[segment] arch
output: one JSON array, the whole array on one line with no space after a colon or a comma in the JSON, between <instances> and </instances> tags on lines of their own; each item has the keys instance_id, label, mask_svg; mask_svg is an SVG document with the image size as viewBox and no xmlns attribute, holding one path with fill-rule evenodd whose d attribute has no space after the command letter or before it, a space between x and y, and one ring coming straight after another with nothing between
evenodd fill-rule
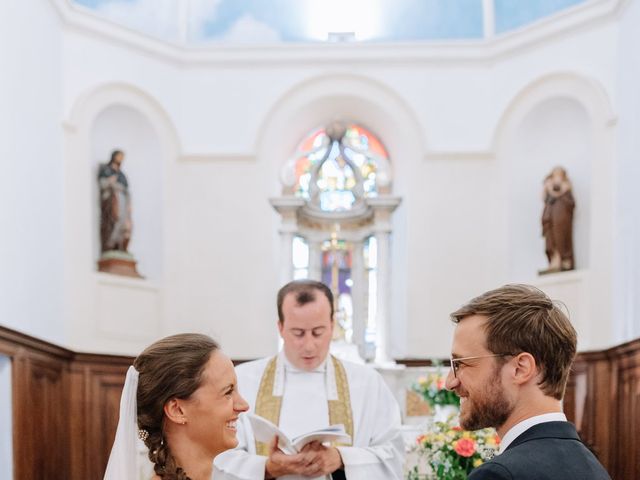
<instances>
[{"instance_id":1,"label":"arch","mask_svg":"<svg viewBox=\"0 0 640 480\"><path fill-rule=\"evenodd\" d=\"M67 209L74 209L75 216L69 213L76 220L68 220L76 224L75 228L81 230L84 237L86 229L95 236L96 207L90 199L95 197L95 184L92 180L97 159L93 158L92 151L95 129L105 114L117 110L121 112L119 118L134 121L133 125L146 123L154 134L154 154L158 155L157 159L147 158L145 162L146 168L153 168L161 174L152 176L160 183L156 186L161 193L158 198L160 204L156 207L159 212L165 211L168 169L170 162L178 157L180 147L176 130L166 111L158 101L146 92L136 86L124 83L110 83L97 86L82 94L74 104L69 113L69 119L66 123L68 134L68 149L66 171L67 182L70 187L67 192L69 200ZM89 203L89 207L80 212L75 205L79 203ZM159 280L162 261L159 262L157 273L151 277ZM85 259L94 260L95 252L86 254ZM157 220L158 229L162 230L162 214ZM95 251L96 242L95 238L88 242ZM162 255L158 252L155 256L161 259ZM87 239L83 237L82 244L86 243ZM132 241L135 243L135 231ZM119 146L114 144L110 148Z\"/></svg>"},{"instance_id":2,"label":"arch","mask_svg":"<svg viewBox=\"0 0 640 480\"><path fill-rule=\"evenodd\" d=\"M272 106L259 129L256 146L258 164L263 172L272 175L273 181L271 188L273 194L280 195L287 183L286 177L279 180L272 172L283 172L301 139L316 128L328 125L335 120L361 125L378 138L385 145L390 161L386 178L392 185L393 195L409 194L412 177L421 165L426 151L423 131L415 113L398 92L378 81L364 76L342 73L334 73L311 77L289 88ZM389 328L388 318L405 318L406 303L403 298L405 294L406 273L406 249L401 248L407 236L407 223L404 211L391 215L400 202L399 198L386 194L375 203L374 198L366 211L374 215L362 225L359 218L345 218L345 228L341 230L341 236L353 235L354 258L361 258L364 238L374 232L379 246L379 261L377 277L381 283L376 295L377 356L384 358L405 342L406 326L403 322L395 323L393 329ZM276 199L272 204L282 215L282 224L273 228L280 230L282 261L290 264L291 236L297 229L294 210L299 207L287 196ZM365 296L365 280L361 260L356 260L360 264L354 271L361 277L353 283L363 290L353 298L359 298L360 307L354 305L354 312L360 312L360 320L354 324L356 343L364 347L364 312L362 300ZM329 235L328 224L321 226L320 216L313 216L308 234L314 238L310 250L310 256L319 259L322 236ZM392 262L395 267L396 275L391 283L389 266ZM291 274L283 271L283 280L290 280ZM391 247L389 240L392 230L395 241ZM321 219L333 224L333 218ZM397 288L393 300L390 292Z\"/></svg>"},{"instance_id":3,"label":"arch","mask_svg":"<svg viewBox=\"0 0 640 480\"><path fill-rule=\"evenodd\" d=\"M400 158L404 162L413 157L417 161L424 157L425 147L423 130L414 111L398 93L387 85L367 77L342 73L334 73L309 78L291 87L275 102L265 117L259 130L255 148L258 161L276 162L272 167L278 169L284 165L300 140L311 130L339 118L363 125L383 141L395 169L399 165L393 161Z\"/></svg>"},{"instance_id":4,"label":"arch","mask_svg":"<svg viewBox=\"0 0 640 480\"><path fill-rule=\"evenodd\" d=\"M91 88L77 98L68 112L64 123L65 231L64 250L67 285L65 289L65 300L69 313L69 325L74 337L83 342L116 338L124 344L137 344L141 338L148 340L159 333L161 325L161 287L171 260L166 254L170 231L164 213L170 211L166 206L171 193L167 182L172 166L181 151L176 129L165 109L154 97L136 86L124 83L108 83ZM138 260L146 259L155 267L148 274L141 263L139 272L149 278L136 280L96 275L96 216L97 206L95 160L91 154L96 132L102 131L104 115L111 119L123 118L151 133L154 149L136 169L143 175L145 167L157 169L154 182L158 191L153 220L154 239L159 235L157 249L148 254L146 237L139 235L140 244ZM137 333L126 338L117 322L110 322L109 317L127 323L132 315L136 317ZM125 315L112 311L118 305L108 299L125 297L132 306ZM134 217L143 208L133 200ZM133 163L124 169L131 181ZM133 243L136 238L136 224L134 224ZM117 130L113 139L117 141Z\"/></svg>"},{"instance_id":5,"label":"arch","mask_svg":"<svg viewBox=\"0 0 640 480\"><path fill-rule=\"evenodd\" d=\"M529 281L540 285L551 295L572 299L568 305L573 312L573 319L584 343L591 344L598 338L611 338L611 332L604 331L600 319L610 315L612 300L612 283L614 195L615 133L616 115L609 97L601 84L595 79L572 72L554 72L539 78L523 87L504 111L494 133L493 149L496 153L496 170L503 177L496 200L504 212L499 225L503 256L501 267L509 279ZM539 268L545 268L544 247L539 223L542 210L542 181L553 166L550 162L571 165L575 173L574 192L576 199L576 212L574 218L574 248L583 260L576 259L578 272L555 279L544 277L537 278L532 263L525 268L517 249L525 249L529 255L538 255Z\"/></svg>"},{"instance_id":6,"label":"arch","mask_svg":"<svg viewBox=\"0 0 640 480\"><path fill-rule=\"evenodd\" d=\"M595 80L573 72L555 72L539 78L529 83L519 91L504 111L497 124L492 141L492 150L498 152L506 137L513 133L513 129L521 122L525 115L529 112L538 104L547 99L558 97L574 99L584 107L595 126L605 127L615 122L616 116L609 98L601 84Z\"/></svg>"},{"instance_id":7,"label":"arch","mask_svg":"<svg viewBox=\"0 0 640 480\"><path fill-rule=\"evenodd\" d=\"M138 111L149 120L160 136L168 151L178 154L181 150L177 130L163 106L151 95L134 85L119 82L100 85L84 93L78 98L69 111L66 123L71 130L80 131L82 127L92 125L98 115L108 107L120 104Z\"/></svg>"}]
</instances>

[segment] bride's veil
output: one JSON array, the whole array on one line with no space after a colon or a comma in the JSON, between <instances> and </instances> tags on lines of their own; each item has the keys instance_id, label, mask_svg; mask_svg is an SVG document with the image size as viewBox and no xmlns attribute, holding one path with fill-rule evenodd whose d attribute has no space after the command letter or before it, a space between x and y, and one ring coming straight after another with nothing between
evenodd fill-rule
<instances>
[{"instance_id":1,"label":"bride's veil","mask_svg":"<svg viewBox=\"0 0 640 480\"><path fill-rule=\"evenodd\" d=\"M138 452L137 447L138 430L137 419L137 391L139 372L131 365L128 370L121 398L119 418L115 439L111 452L105 474L104 480L138 480L137 463Z\"/></svg>"}]
</instances>

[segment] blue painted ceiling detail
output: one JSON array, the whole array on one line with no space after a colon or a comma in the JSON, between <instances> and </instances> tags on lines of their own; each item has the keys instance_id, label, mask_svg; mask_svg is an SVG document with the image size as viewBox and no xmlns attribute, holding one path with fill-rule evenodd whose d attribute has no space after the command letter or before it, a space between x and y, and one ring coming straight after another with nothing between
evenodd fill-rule
<instances>
[{"instance_id":1,"label":"blue painted ceiling detail","mask_svg":"<svg viewBox=\"0 0 640 480\"><path fill-rule=\"evenodd\" d=\"M484 38L483 0L70 0L82 9L122 25L166 40L193 44L226 43L264 44L287 42L324 42L337 39L367 42L414 42L440 40L471 40ZM494 5L496 33L504 33L589 0L493 0Z\"/></svg>"}]
</instances>

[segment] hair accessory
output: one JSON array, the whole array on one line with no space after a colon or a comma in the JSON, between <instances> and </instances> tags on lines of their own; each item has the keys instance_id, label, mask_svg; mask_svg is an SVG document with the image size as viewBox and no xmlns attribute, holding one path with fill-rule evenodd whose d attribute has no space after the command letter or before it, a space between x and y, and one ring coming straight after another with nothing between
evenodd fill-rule
<instances>
[{"instance_id":1,"label":"hair accessory","mask_svg":"<svg viewBox=\"0 0 640 480\"><path fill-rule=\"evenodd\" d=\"M144 442L145 441L146 441L149 436L149 432L144 429L139 429L138 432L138 438Z\"/></svg>"}]
</instances>

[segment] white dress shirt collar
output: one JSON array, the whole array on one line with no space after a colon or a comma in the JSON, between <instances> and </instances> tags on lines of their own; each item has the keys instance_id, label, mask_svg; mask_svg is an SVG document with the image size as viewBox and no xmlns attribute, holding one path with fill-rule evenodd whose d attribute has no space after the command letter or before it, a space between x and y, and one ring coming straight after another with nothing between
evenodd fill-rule
<instances>
[{"instance_id":1,"label":"white dress shirt collar","mask_svg":"<svg viewBox=\"0 0 640 480\"><path fill-rule=\"evenodd\" d=\"M302 370L294 366L286 356L282 349L277 356L276 367L273 390L272 394L275 396L283 396L286 379L286 372L298 374L307 373L319 373L324 374L327 397L327 400L337 400L338 396L335 375L335 369L332 361L328 361L329 354L320 365L310 372Z\"/></svg>"},{"instance_id":2,"label":"white dress shirt collar","mask_svg":"<svg viewBox=\"0 0 640 480\"><path fill-rule=\"evenodd\" d=\"M559 421L567 421L565 414L560 412L554 412L556 413L551 413L534 416L526 419L513 426L504 436L501 440L500 445L499 453L501 453L519 436L527 430L535 425L548 422Z\"/></svg>"}]
</instances>

